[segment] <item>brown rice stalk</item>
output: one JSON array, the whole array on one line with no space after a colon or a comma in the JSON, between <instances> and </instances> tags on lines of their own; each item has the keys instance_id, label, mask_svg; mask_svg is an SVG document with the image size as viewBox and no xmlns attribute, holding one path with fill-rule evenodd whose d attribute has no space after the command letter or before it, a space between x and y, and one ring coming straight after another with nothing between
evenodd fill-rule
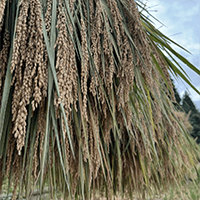
<instances>
[{"instance_id":1,"label":"brown rice stalk","mask_svg":"<svg viewBox=\"0 0 200 200\"><path fill-rule=\"evenodd\" d=\"M171 100L173 96L168 70L169 66L153 40L146 32L140 18L135 0L99 0L95 1L75 0L50 0L42 2L38 0L20 0L17 5L16 13L12 14L5 12L5 21L12 20L12 25L8 26L8 30L11 34L11 46L7 45L7 33L4 27L0 33L5 43L1 50L0 56L9 63L0 63L1 69L0 86L2 90L0 124L0 163L6 163L0 169L1 178L8 178L15 183L13 199L16 198L16 190L21 195L25 192L26 199L30 197L35 187L39 185L40 193L47 186L50 191L51 198L58 198L60 194L64 199L77 197L90 199L92 193L95 199L95 191L101 192L102 197L125 193L133 196L132 190L139 194L149 194L153 191L161 190L171 184L178 184L190 170L196 159L196 145L191 146L191 141L179 115L175 112ZM12 2L8 5L14 9L16 5ZM2 175L4 171L8 173Z\"/></svg>"}]
</instances>

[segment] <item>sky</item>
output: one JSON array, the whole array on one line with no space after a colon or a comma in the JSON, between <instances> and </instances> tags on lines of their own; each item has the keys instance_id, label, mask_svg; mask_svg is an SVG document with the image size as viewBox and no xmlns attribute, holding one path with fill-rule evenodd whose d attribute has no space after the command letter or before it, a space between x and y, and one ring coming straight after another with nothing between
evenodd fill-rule
<instances>
[{"instance_id":1,"label":"sky","mask_svg":"<svg viewBox=\"0 0 200 200\"><path fill-rule=\"evenodd\" d=\"M143 3L146 3L149 11L154 16L165 25L165 26L155 21L155 27L160 29L159 30L163 33L182 46L188 50L192 54L189 54L177 47L172 46L174 49L188 60L197 68L200 70L200 0L143 0ZM200 111L200 96L188 85L179 79L180 80L174 80L177 89L181 97L182 97L186 90L189 92L191 98L195 104ZM189 76L193 85L200 91L200 76L196 74L186 66L180 62L181 65Z\"/></svg>"}]
</instances>

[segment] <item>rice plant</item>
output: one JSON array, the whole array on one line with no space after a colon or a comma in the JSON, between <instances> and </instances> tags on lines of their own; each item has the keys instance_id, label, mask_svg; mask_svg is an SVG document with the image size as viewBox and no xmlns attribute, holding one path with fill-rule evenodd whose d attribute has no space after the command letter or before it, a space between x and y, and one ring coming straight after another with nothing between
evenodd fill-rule
<instances>
[{"instance_id":1,"label":"rice plant","mask_svg":"<svg viewBox=\"0 0 200 200\"><path fill-rule=\"evenodd\" d=\"M127 0L16 0L1 0L0 7L0 155L0 191L4 180L8 180L8 190L12 186L12 199L23 196L29 198L37 187L41 193L45 188L49 188L50 196L54 199L61 198L94 199L97 193L109 199L116 195L131 197L136 194L143 198L153 192L163 190L172 184L179 185L185 176L196 163L198 147L190 138L180 117L173 107L174 96L169 72L184 79L194 89L199 92L190 82L186 74L176 60L180 60L200 75L200 71L170 47L171 40L154 28L150 20L138 11L138 6L143 7L141 1Z\"/></svg>"}]
</instances>

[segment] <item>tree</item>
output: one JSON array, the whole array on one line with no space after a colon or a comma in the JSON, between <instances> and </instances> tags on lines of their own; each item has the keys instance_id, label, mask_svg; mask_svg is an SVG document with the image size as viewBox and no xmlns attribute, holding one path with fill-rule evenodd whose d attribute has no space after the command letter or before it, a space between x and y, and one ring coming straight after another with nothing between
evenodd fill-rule
<instances>
[{"instance_id":1,"label":"tree","mask_svg":"<svg viewBox=\"0 0 200 200\"><path fill-rule=\"evenodd\" d=\"M199 145L200 141L200 112L197 110L195 105L187 92L185 92L185 93L182 100L182 109L187 113L189 113L189 120L193 128L192 132L191 134L194 139L196 139L196 141Z\"/></svg>"},{"instance_id":2,"label":"tree","mask_svg":"<svg viewBox=\"0 0 200 200\"><path fill-rule=\"evenodd\" d=\"M192 115L191 114L190 120L193 127L192 134L191 134L194 139L196 139L196 141L199 145L200 141L200 113L198 113L200 112L196 113Z\"/></svg>"},{"instance_id":3,"label":"tree","mask_svg":"<svg viewBox=\"0 0 200 200\"><path fill-rule=\"evenodd\" d=\"M173 91L168 69L181 76L188 81L177 65L165 56L164 50L176 57L198 72L196 68L171 48L169 44L171 40L154 28L146 16L138 12L137 6L142 6L141 2L114 0L98 1L72 0L43 0L18 0L14 1L2 0L0 7L0 36L3 43L0 47L1 66L0 87L1 94L0 129L0 182L7 178L14 183L13 194L13 199L16 199L16 190L21 195L24 189L28 199L35 186L39 186L41 193L47 183L53 198L57 198L57 191L65 199L74 197L89 200L92 190L94 198L96 189L103 191L101 196L109 196L113 194L127 192L132 196L132 190L145 192L149 192L153 186L159 189L171 183L180 181L196 160L196 146L191 146L190 139L179 122L170 99L174 96L168 91Z\"/></svg>"},{"instance_id":4,"label":"tree","mask_svg":"<svg viewBox=\"0 0 200 200\"><path fill-rule=\"evenodd\" d=\"M191 112L193 114L197 113L197 110L187 91L186 91L183 97L182 103L182 107L185 112L187 113Z\"/></svg>"},{"instance_id":5,"label":"tree","mask_svg":"<svg viewBox=\"0 0 200 200\"><path fill-rule=\"evenodd\" d=\"M195 105L189 95L188 92L185 92L185 93L182 100L181 108L185 113L189 115L189 120L192 126L191 136L195 139L198 144L200 143L200 112L197 110Z\"/></svg>"}]
</instances>

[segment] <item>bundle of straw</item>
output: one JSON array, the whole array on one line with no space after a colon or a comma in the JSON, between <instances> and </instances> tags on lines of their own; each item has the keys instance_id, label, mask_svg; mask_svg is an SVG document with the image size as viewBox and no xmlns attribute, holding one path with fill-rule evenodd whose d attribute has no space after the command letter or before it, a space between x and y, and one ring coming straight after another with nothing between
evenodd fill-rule
<instances>
[{"instance_id":1,"label":"bundle of straw","mask_svg":"<svg viewBox=\"0 0 200 200\"><path fill-rule=\"evenodd\" d=\"M85 0L1 0L0 7L0 143L0 187L7 178L14 183L13 192L13 200L24 192L28 199L35 187L39 186L41 192L46 185L50 188L52 199L60 195L65 198L73 198L90 199L92 190L94 198L97 190L102 192L102 196L111 196L119 193L127 193L131 196L133 191L149 191L153 188L161 189L171 183L180 180L195 161L196 146L191 146L191 141L173 107L172 100L174 100L173 91L168 69L171 69L187 80L177 66L165 56L161 49L166 49L174 54L184 62L184 58L171 49L168 38L155 29L145 16L138 12L137 3L133 0L97 0L93 1ZM187 60L188 66L196 70Z\"/></svg>"}]
</instances>

